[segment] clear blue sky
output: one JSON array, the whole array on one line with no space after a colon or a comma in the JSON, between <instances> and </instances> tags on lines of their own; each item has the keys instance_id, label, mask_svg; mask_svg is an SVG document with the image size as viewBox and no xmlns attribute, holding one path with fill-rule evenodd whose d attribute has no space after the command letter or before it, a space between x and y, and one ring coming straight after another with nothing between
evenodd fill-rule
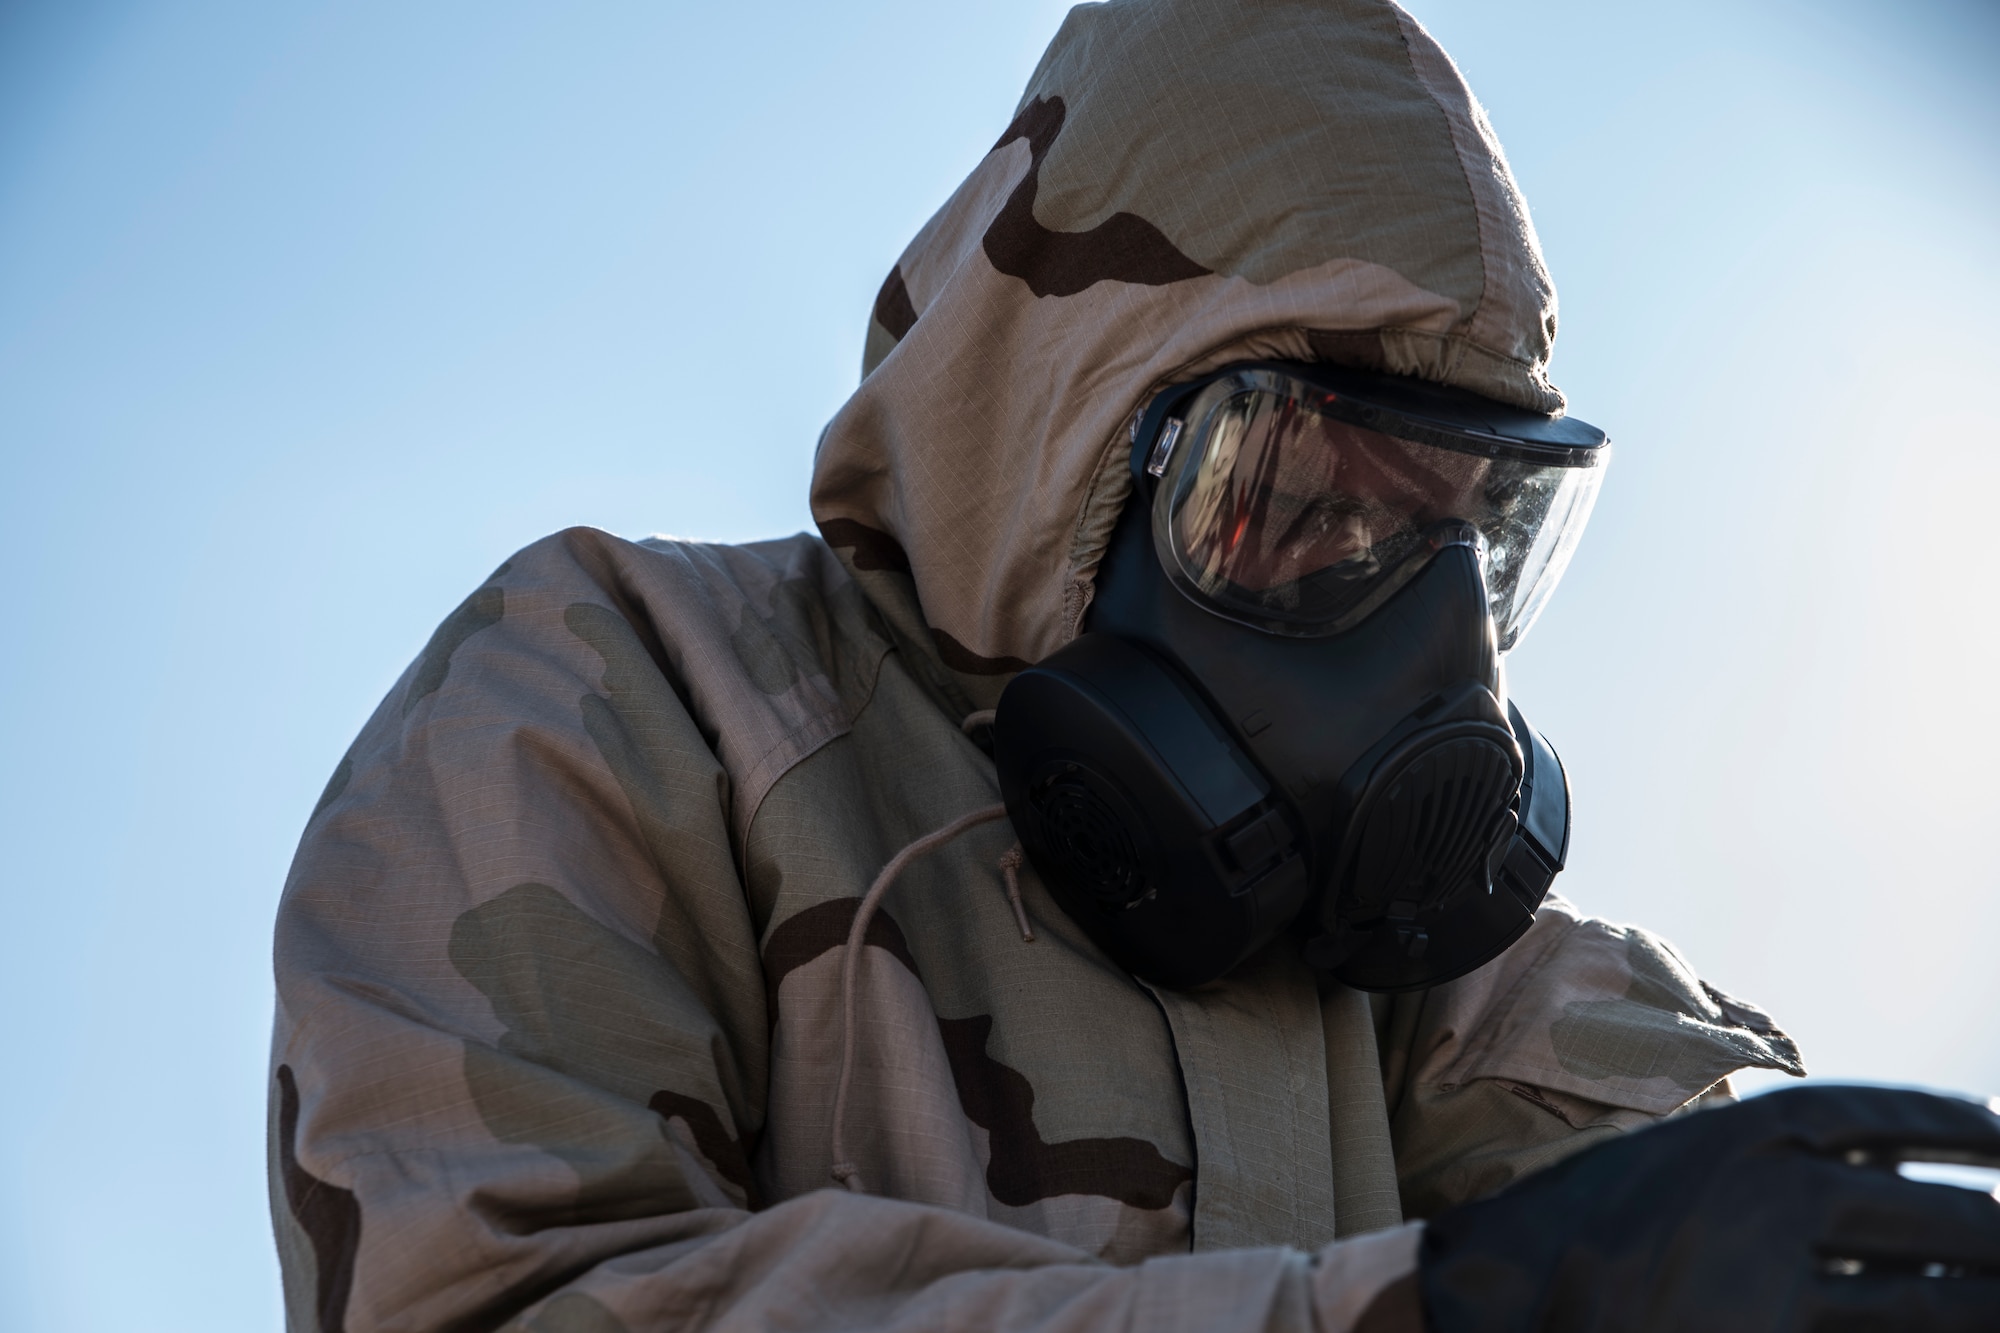
<instances>
[{"instance_id":1,"label":"clear blue sky","mask_svg":"<svg viewBox=\"0 0 2000 1333\"><path fill-rule=\"evenodd\" d=\"M800 529L815 434L855 381L868 302L904 242L995 138L1063 5L991 2L722 5L45 0L0 6L0 551L8 578L0 670L0 995L7 1075L0 1103L0 1330L259 1330L280 1320L262 1185L269 919L299 827L345 743L439 618L513 548L569 523L733 541ZM2000 25L1990 4L1690 0L1674 5L1415 0L1487 104L1533 206L1563 298L1557 378L1620 450L1578 565L1511 667L1516 694L1570 763L1579 825L1565 891L1595 911L1662 929L1714 983L1774 1010L1820 1074L2000 1092L2000 690L1992 527L1999 517Z\"/></svg>"}]
</instances>

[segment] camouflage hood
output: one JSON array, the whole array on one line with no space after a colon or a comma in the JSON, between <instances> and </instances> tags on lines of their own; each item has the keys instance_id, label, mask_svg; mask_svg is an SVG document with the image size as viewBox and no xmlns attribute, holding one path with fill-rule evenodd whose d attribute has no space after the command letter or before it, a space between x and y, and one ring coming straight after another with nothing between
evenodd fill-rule
<instances>
[{"instance_id":1,"label":"camouflage hood","mask_svg":"<svg viewBox=\"0 0 2000 1333\"><path fill-rule=\"evenodd\" d=\"M811 506L822 533L877 597L906 573L937 651L973 700L989 704L1006 676L1053 651L1078 633L1100 556L1127 492L1131 420L1156 389L1241 358L1318 359L1424 377L1539 411L1560 411L1563 400L1545 375L1555 327L1555 296L1521 197L1488 122L1450 59L1408 13L1379 0L1113 0L1073 9L1036 70L1012 120L979 166L908 246L882 286L869 325L863 384L826 429L816 461Z\"/></svg>"}]
</instances>

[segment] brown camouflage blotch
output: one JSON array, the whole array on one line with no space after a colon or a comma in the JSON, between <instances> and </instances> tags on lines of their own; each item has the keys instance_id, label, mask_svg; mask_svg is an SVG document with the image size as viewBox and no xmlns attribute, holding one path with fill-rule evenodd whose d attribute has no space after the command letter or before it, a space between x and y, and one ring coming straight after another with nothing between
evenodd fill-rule
<instances>
[{"instance_id":1,"label":"brown camouflage blotch","mask_svg":"<svg viewBox=\"0 0 2000 1333\"><path fill-rule=\"evenodd\" d=\"M852 519L828 518L817 522L823 539L836 550L847 550L853 567L858 570L909 573L911 568L907 554L893 536Z\"/></svg>"},{"instance_id":2,"label":"brown camouflage blotch","mask_svg":"<svg viewBox=\"0 0 2000 1333\"><path fill-rule=\"evenodd\" d=\"M353 1281L362 1222L359 1204L353 1193L306 1172L297 1157L297 1133L301 1107L295 1077L289 1065L280 1065L275 1073L280 1097L278 1129L283 1189L290 1210L311 1243L316 1262L316 1314L319 1333L342 1333L345 1327L345 1313Z\"/></svg>"},{"instance_id":3,"label":"brown camouflage blotch","mask_svg":"<svg viewBox=\"0 0 2000 1333\"><path fill-rule=\"evenodd\" d=\"M1034 1089L1025 1075L987 1055L986 1046L994 1021L990 1014L961 1019L939 1019L939 1026L961 1103L968 1119L990 1133L990 1160L985 1177L996 1200L1014 1207L1068 1194L1098 1195L1149 1211L1169 1207L1179 1186L1193 1175L1190 1168L1166 1159L1152 1142L1132 1137L1085 1138L1050 1144L1044 1141L1033 1119Z\"/></svg>"},{"instance_id":4,"label":"brown camouflage blotch","mask_svg":"<svg viewBox=\"0 0 2000 1333\"><path fill-rule=\"evenodd\" d=\"M1033 214L1042 162L1061 131L1066 113L1062 97L1032 98L995 144L993 152L1020 138L1028 141L1031 157L1029 169L985 232L981 244L995 271L1024 280L1036 297L1077 295L1103 280L1157 287L1207 275L1212 271L1188 258L1153 224L1133 213L1119 210L1084 232L1056 232L1044 226Z\"/></svg>"},{"instance_id":5,"label":"brown camouflage blotch","mask_svg":"<svg viewBox=\"0 0 2000 1333\"><path fill-rule=\"evenodd\" d=\"M586 575L592 585L609 600L609 608L624 625L623 635L635 638L647 658L667 681L678 682L679 674L672 669L669 655L651 615L647 613L644 595L631 585L625 562L619 557L628 544L598 529L573 526L552 538ZM580 606L596 606L592 603L576 603L565 614L565 624L576 636L598 647L570 616Z\"/></svg>"},{"instance_id":6,"label":"brown camouflage blotch","mask_svg":"<svg viewBox=\"0 0 2000 1333\"><path fill-rule=\"evenodd\" d=\"M712 1106L699 1098L667 1090L661 1090L648 1100L648 1107L664 1119L679 1118L686 1123L699 1150L724 1177L743 1191L749 1207L756 1208L754 1183L743 1143L728 1131Z\"/></svg>"},{"instance_id":7,"label":"brown camouflage blotch","mask_svg":"<svg viewBox=\"0 0 2000 1333\"><path fill-rule=\"evenodd\" d=\"M498 1141L533 1147L570 1165L578 1182L574 1199L508 1210L499 1223L507 1230L564 1224L562 1218L646 1217L666 1207L702 1207L702 1184L686 1180L650 1106L664 1086L702 1099L739 1123L738 1144L748 1135L729 1093L742 1085L728 1047L716 1038L713 1018L678 975L645 946L602 925L552 887L526 882L463 914L454 922L448 954L453 968L483 996L504 1030L495 1043L465 1042L462 1071L481 1119ZM734 1185L720 1159L711 1156L721 1182ZM643 1117L648 1133L633 1134L633 1123Z\"/></svg>"},{"instance_id":8,"label":"brown camouflage blotch","mask_svg":"<svg viewBox=\"0 0 2000 1333\"><path fill-rule=\"evenodd\" d=\"M441 623L428 642L411 677L402 707L405 716L423 699L439 689L447 676L453 655L471 636L499 622L504 617L505 591L490 583L475 590Z\"/></svg>"},{"instance_id":9,"label":"brown camouflage blotch","mask_svg":"<svg viewBox=\"0 0 2000 1333\"><path fill-rule=\"evenodd\" d=\"M819 903L788 918L772 931L762 950L768 1014L774 1028L779 1016L778 996L781 983L789 973L834 949L844 946L860 903L859 898L842 898ZM885 949L915 975L918 970L901 927L885 909L871 916L863 944Z\"/></svg>"},{"instance_id":10,"label":"brown camouflage blotch","mask_svg":"<svg viewBox=\"0 0 2000 1333\"><path fill-rule=\"evenodd\" d=\"M909 294L900 265L892 267L879 292L871 314L875 322L899 342L915 324L919 316Z\"/></svg>"},{"instance_id":11,"label":"brown camouflage blotch","mask_svg":"<svg viewBox=\"0 0 2000 1333\"><path fill-rule=\"evenodd\" d=\"M968 648L941 628L932 625L930 629L941 660L952 670L975 676L993 676L1010 675L1025 670L1032 664L1018 657L1003 655L990 657L979 654Z\"/></svg>"},{"instance_id":12,"label":"brown camouflage blotch","mask_svg":"<svg viewBox=\"0 0 2000 1333\"><path fill-rule=\"evenodd\" d=\"M1390 369L1389 360L1383 345L1381 334L1377 331L1314 330L1305 332L1307 343L1315 360L1373 372L1385 372Z\"/></svg>"},{"instance_id":13,"label":"brown camouflage blotch","mask_svg":"<svg viewBox=\"0 0 2000 1333\"><path fill-rule=\"evenodd\" d=\"M991 1148L986 1180L996 1200L1013 1207L1070 1193L1112 1198L1139 1209L1156 1210L1171 1205L1176 1189L1192 1175L1190 1168L1166 1159L1151 1142L1131 1137L1086 1138L1051 1144L1044 1141L1033 1119L1034 1090L1027 1077L985 1053L994 1020L990 1014L960 1019L938 1018L938 1027L966 1118L989 1132ZM791 917L773 931L764 951L767 992L774 1025L779 1012L778 990L786 974L845 944L860 900L847 897L818 904ZM888 951L921 981L921 975L900 926L883 910L870 918L865 943Z\"/></svg>"},{"instance_id":14,"label":"brown camouflage blotch","mask_svg":"<svg viewBox=\"0 0 2000 1333\"><path fill-rule=\"evenodd\" d=\"M601 694L582 694L577 705L583 726L622 794L642 847L665 883L735 880L727 849L703 831L696 804L714 802L721 771L702 776L679 773L669 759L709 739L673 679L656 668L649 624L602 605L579 602L565 608L564 626L602 659ZM670 892L653 901L652 944L673 969L718 1009L730 1030L740 1035L767 1030L766 1015L741 1006L752 998L757 964L746 919L742 921L742 950L726 949L725 941L739 938L736 923L707 913L735 911L715 903L698 910L689 896ZM757 1075L748 1100L761 1098L762 1078Z\"/></svg>"}]
</instances>

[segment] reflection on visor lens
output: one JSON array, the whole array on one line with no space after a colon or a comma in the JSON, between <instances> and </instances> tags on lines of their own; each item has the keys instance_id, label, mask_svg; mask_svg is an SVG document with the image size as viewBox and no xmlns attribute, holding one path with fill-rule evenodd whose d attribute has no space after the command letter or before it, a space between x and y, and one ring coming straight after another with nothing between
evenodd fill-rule
<instances>
[{"instance_id":1,"label":"reflection on visor lens","mask_svg":"<svg viewBox=\"0 0 2000 1333\"><path fill-rule=\"evenodd\" d=\"M1168 574L1227 614L1263 628L1294 635L1335 633L1357 623L1420 569L1440 529L1471 523L1483 535L1486 582L1503 651L1520 639L1567 563L1595 495L1602 468L1552 465L1460 451L1391 436L1329 414L1332 395L1272 370L1234 373L1207 387L1187 406L1183 436L1166 466L1153 525Z\"/></svg>"}]
</instances>

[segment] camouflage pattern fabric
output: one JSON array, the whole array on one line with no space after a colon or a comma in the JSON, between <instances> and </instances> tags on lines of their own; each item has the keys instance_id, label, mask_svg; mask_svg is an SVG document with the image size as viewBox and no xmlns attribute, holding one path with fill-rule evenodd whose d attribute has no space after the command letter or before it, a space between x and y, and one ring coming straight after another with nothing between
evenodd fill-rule
<instances>
[{"instance_id":1,"label":"camouflage pattern fabric","mask_svg":"<svg viewBox=\"0 0 2000 1333\"><path fill-rule=\"evenodd\" d=\"M881 288L869 327L864 383L826 430L815 469L812 509L823 533L860 570L912 568L935 646L980 706L990 706L1006 676L1073 638L1088 603L1092 577L1126 492L1127 423L1156 389L1245 357L1319 359L1422 376L1540 411L1563 405L1545 370L1555 330L1555 297L1528 216L1488 122L1447 56L1405 12L1379 0L1115 0L1072 10L991 152L905 251Z\"/></svg>"},{"instance_id":2,"label":"camouflage pattern fabric","mask_svg":"<svg viewBox=\"0 0 2000 1333\"><path fill-rule=\"evenodd\" d=\"M819 537L728 547L565 531L516 554L449 616L343 757L308 825L279 913L271 1113L271 1195L294 1330L774 1328L1352 1330L1412 1269L1419 1218L1622 1129L1726 1093L1733 1069L1799 1067L1791 1043L1754 1009L1705 986L1663 942L1550 902L1525 940L1484 970L1426 994L1376 1001L1317 979L1284 941L1199 993L1152 992L1105 960L1024 869L1020 884L1038 939L1022 942L996 864L1013 839L1004 822L974 830L911 865L867 930L847 1143L874 1195L830 1189L832 1092L840 1061L840 950L866 885L901 846L999 797L990 756L959 722L1080 621L1097 552L1116 512L1127 416L1156 384L1250 350L1339 353L1546 404L1547 282L1485 124L1436 46L1388 5L1108 4L1071 15L1000 144L906 254L877 308L871 373L824 439L814 480ZM1261 154L1268 178L1230 175Z\"/></svg>"}]
</instances>

